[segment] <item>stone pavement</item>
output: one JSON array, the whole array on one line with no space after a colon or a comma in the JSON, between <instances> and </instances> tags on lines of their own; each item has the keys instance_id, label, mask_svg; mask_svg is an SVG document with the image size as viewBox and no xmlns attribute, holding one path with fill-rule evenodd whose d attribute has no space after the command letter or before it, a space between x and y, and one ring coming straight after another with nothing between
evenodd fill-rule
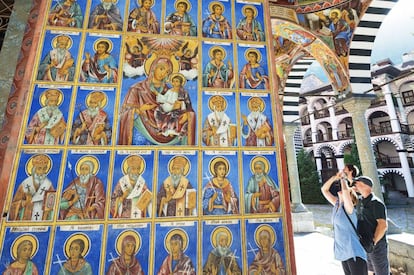
<instances>
[{"instance_id":1,"label":"stone pavement","mask_svg":"<svg viewBox=\"0 0 414 275\"><path fill-rule=\"evenodd\" d=\"M339 275L343 274L341 263L333 258L333 239L330 237L318 232L313 233L305 233L295 234L294 239L294 244L297 274L298 275Z\"/></svg>"},{"instance_id":2,"label":"stone pavement","mask_svg":"<svg viewBox=\"0 0 414 275\"><path fill-rule=\"evenodd\" d=\"M335 260L333 254L333 243L332 234L331 215L332 207L329 205L306 205L307 209L312 212L315 226L315 232L307 233L295 233L294 238L294 244L297 275L339 275L343 274L341 263ZM409 234L405 234L412 239L414 232L414 205L408 205L404 207L399 206L397 207L388 206L388 218L404 232ZM404 236L404 234L398 236Z\"/></svg>"}]
</instances>

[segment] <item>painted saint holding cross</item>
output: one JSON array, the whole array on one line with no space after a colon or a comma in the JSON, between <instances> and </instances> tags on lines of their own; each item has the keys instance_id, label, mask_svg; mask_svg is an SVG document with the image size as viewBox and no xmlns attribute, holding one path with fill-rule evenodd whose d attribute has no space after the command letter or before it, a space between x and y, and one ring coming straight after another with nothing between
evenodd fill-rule
<instances>
[{"instance_id":1,"label":"painted saint holding cross","mask_svg":"<svg viewBox=\"0 0 414 275\"><path fill-rule=\"evenodd\" d=\"M52 165L50 157L44 154L38 154L29 159L26 164L26 172L28 177L21 182L13 198L9 216L9 220L30 220L34 221L51 220L53 213L53 208L55 200L55 189L51 181L47 176L50 171Z\"/></svg>"}]
</instances>

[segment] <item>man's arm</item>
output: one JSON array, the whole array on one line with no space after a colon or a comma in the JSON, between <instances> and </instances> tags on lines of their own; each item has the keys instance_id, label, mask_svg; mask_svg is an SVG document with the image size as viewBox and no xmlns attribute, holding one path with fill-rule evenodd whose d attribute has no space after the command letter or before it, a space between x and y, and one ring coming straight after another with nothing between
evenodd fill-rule
<instances>
[{"instance_id":1,"label":"man's arm","mask_svg":"<svg viewBox=\"0 0 414 275\"><path fill-rule=\"evenodd\" d=\"M387 226L387 221L384 219L377 219L377 225L374 234L374 239L373 237L374 245L378 244L376 243L381 240L385 234L387 230L388 224Z\"/></svg>"}]
</instances>

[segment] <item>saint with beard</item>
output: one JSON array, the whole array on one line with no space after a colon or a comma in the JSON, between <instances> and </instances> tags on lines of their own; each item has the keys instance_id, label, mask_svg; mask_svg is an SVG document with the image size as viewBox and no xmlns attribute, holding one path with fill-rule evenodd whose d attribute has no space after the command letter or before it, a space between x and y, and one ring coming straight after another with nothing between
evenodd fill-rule
<instances>
[{"instance_id":1,"label":"saint with beard","mask_svg":"<svg viewBox=\"0 0 414 275\"><path fill-rule=\"evenodd\" d=\"M208 115L204 123L202 137L204 144L208 146L222 146L220 147L234 146L236 139L236 126L233 124L231 124L231 120L225 112L227 104L223 96L219 95L213 95L209 100L209 107L212 112Z\"/></svg>"},{"instance_id":2,"label":"saint with beard","mask_svg":"<svg viewBox=\"0 0 414 275\"><path fill-rule=\"evenodd\" d=\"M66 35L57 35L52 41L53 49L49 51L40 63L38 70L37 80L54 81L73 81L75 70L74 58L72 56L69 50L71 48L72 42L71 38Z\"/></svg>"},{"instance_id":3,"label":"saint with beard","mask_svg":"<svg viewBox=\"0 0 414 275\"><path fill-rule=\"evenodd\" d=\"M265 104L262 98L258 97L251 97L248 101L248 106L250 113L248 116L242 115L243 122L242 127L242 136L245 140L245 146L255 146L259 147L268 146L273 146L274 136L271 124L268 118L263 112L265 108Z\"/></svg>"},{"instance_id":4,"label":"saint with beard","mask_svg":"<svg viewBox=\"0 0 414 275\"><path fill-rule=\"evenodd\" d=\"M182 156L177 156L172 158L169 164L169 169L170 175L163 182L157 195L157 212L159 217L168 216L196 216L196 191L192 186L188 179L184 176L188 173L189 167L188 159Z\"/></svg>"},{"instance_id":5,"label":"saint with beard","mask_svg":"<svg viewBox=\"0 0 414 275\"><path fill-rule=\"evenodd\" d=\"M112 134L112 128L109 122L107 113L102 109L107 100L105 93L101 91L93 91L86 98L87 109L80 112L78 116L75 120L72 127L71 140L72 143L78 145L109 145Z\"/></svg>"},{"instance_id":6,"label":"saint with beard","mask_svg":"<svg viewBox=\"0 0 414 275\"><path fill-rule=\"evenodd\" d=\"M151 200L152 194L147 185L144 178L142 176L145 166L144 161L141 156L135 155L131 155L126 158L123 163L124 176L120 178L115 187L111 197L111 205L110 210L113 218L135 218L133 219L151 217L152 211L152 204Z\"/></svg>"},{"instance_id":7,"label":"saint with beard","mask_svg":"<svg viewBox=\"0 0 414 275\"><path fill-rule=\"evenodd\" d=\"M13 198L10 211L9 218L11 220L30 220L34 221L47 220L51 220L53 216L53 207L46 207L46 193L56 192L51 181L47 177L51 167L51 159L46 154L40 154L32 157L27 163L28 177L21 182Z\"/></svg>"},{"instance_id":8,"label":"saint with beard","mask_svg":"<svg viewBox=\"0 0 414 275\"><path fill-rule=\"evenodd\" d=\"M232 252L230 248L231 240L231 231L227 228L223 227L219 227L213 232L212 236L213 240L212 241L214 248L210 252L207 260L203 267L203 274L215 274L219 275L232 274L236 275L241 274L241 270L238 264L236 259L236 255Z\"/></svg>"},{"instance_id":9,"label":"saint with beard","mask_svg":"<svg viewBox=\"0 0 414 275\"><path fill-rule=\"evenodd\" d=\"M59 109L59 105L62 101L63 97L61 91L57 89L47 89L41 96L40 101L43 107L35 113L28 125L25 136L27 143L32 144L50 144L48 145L58 144L63 142L66 123L64 119L63 114Z\"/></svg>"},{"instance_id":10,"label":"saint with beard","mask_svg":"<svg viewBox=\"0 0 414 275\"><path fill-rule=\"evenodd\" d=\"M63 192L60 204L60 219L65 220L101 219L104 219L105 203L106 203L104 186L101 180L95 176L99 164L97 158L90 156L86 156L79 160L76 169L78 175Z\"/></svg>"},{"instance_id":11,"label":"saint with beard","mask_svg":"<svg viewBox=\"0 0 414 275\"><path fill-rule=\"evenodd\" d=\"M274 180L268 176L268 167L269 167L267 159L263 157L256 157L251 161L253 174L248 181L245 196L245 209L246 213L273 213L279 211L280 203L280 198L279 189Z\"/></svg>"},{"instance_id":12,"label":"saint with beard","mask_svg":"<svg viewBox=\"0 0 414 275\"><path fill-rule=\"evenodd\" d=\"M97 5L90 15L89 24L89 28L96 29L117 31L122 30L122 22L121 13L115 2L118 2L115 0L101 0L101 3Z\"/></svg>"}]
</instances>

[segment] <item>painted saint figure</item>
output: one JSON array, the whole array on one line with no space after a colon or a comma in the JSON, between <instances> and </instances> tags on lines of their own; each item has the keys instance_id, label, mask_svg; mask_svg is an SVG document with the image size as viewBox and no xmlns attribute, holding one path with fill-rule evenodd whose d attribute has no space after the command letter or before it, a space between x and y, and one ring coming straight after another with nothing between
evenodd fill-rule
<instances>
[{"instance_id":1,"label":"painted saint figure","mask_svg":"<svg viewBox=\"0 0 414 275\"><path fill-rule=\"evenodd\" d=\"M85 156L79 160L76 166L76 172L78 176L70 182L69 186L63 191L62 198L60 204L60 219L65 220L101 219L104 219L105 205L106 200L104 186L101 180L96 175L99 168L99 162L95 157L89 156Z\"/></svg>"},{"instance_id":2,"label":"painted saint figure","mask_svg":"<svg viewBox=\"0 0 414 275\"><path fill-rule=\"evenodd\" d=\"M257 10L254 6L250 5L246 5L242 7L242 12L244 16L238 24L236 29L237 37L242 40L251 41L265 41L265 35L261 24L256 18L258 14Z\"/></svg>"},{"instance_id":3,"label":"painted saint figure","mask_svg":"<svg viewBox=\"0 0 414 275\"><path fill-rule=\"evenodd\" d=\"M202 81L203 87L222 88L232 88L233 84L234 73L232 64L230 60L227 61L227 64L225 64L224 60L226 56L225 50L219 46L213 46L209 51L209 55L211 59L206 65L203 71Z\"/></svg>"},{"instance_id":4,"label":"painted saint figure","mask_svg":"<svg viewBox=\"0 0 414 275\"><path fill-rule=\"evenodd\" d=\"M162 114L162 121L169 121L177 117L178 121L178 127L176 131L180 135L164 135L160 133L155 117L155 110L160 104L157 100L157 94L165 94L169 88L167 83L172 72L173 67L171 59L164 57L160 57L153 60L148 72L148 77L142 81L135 84L130 87L124 99L121 111L120 120L120 128L118 144L123 145L140 144L143 135L149 142L156 144L184 144L193 145L195 142L195 126L196 124L195 113L192 108L191 101L187 91L180 88L177 99L171 112Z\"/></svg>"},{"instance_id":5,"label":"painted saint figure","mask_svg":"<svg viewBox=\"0 0 414 275\"><path fill-rule=\"evenodd\" d=\"M250 112L247 117L242 114L242 119L243 121L241 131L242 129L242 136L245 140L245 146L255 146L260 147L273 145L274 140L274 136L272 126L268 117L264 114L265 104L264 100L259 97L251 97L248 101L247 105Z\"/></svg>"},{"instance_id":6,"label":"painted saint figure","mask_svg":"<svg viewBox=\"0 0 414 275\"><path fill-rule=\"evenodd\" d=\"M222 275L231 274L240 275L242 274L241 269L236 259L236 256L232 250L231 252L230 246L232 242L232 237L231 232L228 228L224 227L219 227L214 230L211 241L214 248L210 252L206 261L203 267L203 274L213 274Z\"/></svg>"},{"instance_id":7,"label":"painted saint figure","mask_svg":"<svg viewBox=\"0 0 414 275\"><path fill-rule=\"evenodd\" d=\"M30 235L22 235L17 238L13 243L11 251L12 251L12 256L15 261L8 265L2 275L38 275L39 273L36 264L32 260L37 251L38 247L38 240L34 236Z\"/></svg>"},{"instance_id":8,"label":"painted saint figure","mask_svg":"<svg viewBox=\"0 0 414 275\"><path fill-rule=\"evenodd\" d=\"M159 217L168 216L196 216L196 204L197 198L196 191L186 176L189 171L189 160L182 156L176 156L170 160L169 167L170 176L167 177L163 182L157 195L157 203L158 215Z\"/></svg>"},{"instance_id":9,"label":"painted saint figure","mask_svg":"<svg viewBox=\"0 0 414 275\"><path fill-rule=\"evenodd\" d=\"M61 91L57 89L47 89L40 97L41 109L37 111L28 124L25 137L28 144L44 144L55 145L63 142L66 128L66 121L59 107L63 100L63 95Z\"/></svg>"},{"instance_id":10,"label":"painted saint figure","mask_svg":"<svg viewBox=\"0 0 414 275\"><path fill-rule=\"evenodd\" d=\"M57 0L57 2L52 8L49 14L48 19L48 24L52 26L63 27L68 27L81 28L83 19L82 11L80 6L77 2L77 0Z\"/></svg>"},{"instance_id":11,"label":"painted saint figure","mask_svg":"<svg viewBox=\"0 0 414 275\"><path fill-rule=\"evenodd\" d=\"M72 55L69 51L73 43L71 37L66 35L59 35L54 37L52 41L52 48L41 61L38 69L37 80L54 81L58 82L67 81L73 81L75 72L75 68L74 59Z\"/></svg>"},{"instance_id":12,"label":"painted saint figure","mask_svg":"<svg viewBox=\"0 0 414 275\"><path fill-rule=\"evenodd\" d=\"M11 208L9 212L9 220L29 220L34 221L51 220L53 216L54 201L49 205L47 194L55 193L55 189L51 181L47 176L52 166L50 157L44 154L40 154L32 157L28 160L26 168L29 176L21 182L12 200Z\"/></svg>"},{"instance_id":13,"label":"painted saint figure","mask_svg":"<svg viewBox=\"0 0 414 275\"><path fill-rule=\"evenodd\" d=\"M211 161L210 166L210 171L213 177L205 186L203 190L202 200L203 206L203 215L214 215L237 214L239 213L238 197L234 190L232 185L227 176L229 172L229 164L228 160L222 157L217 157Z\"/></svg>"},{"instance_id":14,"label":"painted saint figure","mask_svg":"<svg viewBox=\"0 0 414 275\"><path fill-rule=\"evenodd\" d=\"M262 57L260 52L256 49L248 49L245 53L246 59L248 62L243 67L240 73L239 80L239 84L241 89L269 89L270 87L269 83L269 79L266 73L265 69L260 63Z\"/></svg>"},{"instance_id":15,"label":"painted saint figure","mask_svg":"<svg viewBox=\"0 0 414 275\"><path fill-rule=\"evenodd\" d=\"M260 227L256 231L255 236L255 240L259 248L259 252L255 256L254 260L249 266L248 273L249 275L264 274L275 274L286 275L286 270L283 261L280 255L274 247L276 240L276 236L274 230L268 226L265 225Z\"/></svg>"},{"instance_id":16,"label":"painted saint figure","mask_svg":"<svg viewBox=\"0 0 414 275\"><path fill-rule=\"evenodd\" d=\"M206 146L218 146L223 147L234 146L237 138L236 127L235 125L231 123L230 117L225 113L227 107L227 103L223 96L219 95L215 95L209 98L209 107L211 111L207 116L204 122L202 132L202 140Z\"/></svg>"},{"instance_id":17,"label":"painted saint figure","mask_svg":"<svg viewBox=\"0 0 414 275\"><path fill-rule=\"evenodd\" d=\"M207 18L204 19L202 25L203 37L211 38L226 39L232 39L232 30L231 25L228 19L223 15L224 11L224 5L218 1L214 1L209 4L209 8L210 14Z\"/></svg>"},{"instance_id":18,"label":"painted saint figure","mask_svg":"<svg viewBox=\"0 0 414 275\"><path fill-rule=\"evenodd\" d=\"M176 11L169 14L166 18L164 26L165 32L171 35L193 36L197 36L197 28L194 22L189 13L191 6L190 2L187 0L177 0L175 3L175 7Z\"/></svg>"},{"instance_id":19,"label":"painted saint figure","mask_svg":"<svg viewBox=\"0 0 414 275\"><path fill-rule=\"evenodd\" d=\"M185 101L188 93L184 88L186 82L185 77L181 74L172 74L170 78L171 80L170 82L172 87L164 93L156 93L156 101L160 105L156 107L154 112L155 120L161 134L165 136L181 136L185 130L182 132L180 131L181 125L183 125L190 119L194 119L191 117L189 117L190 113L186 112L187 108Z\"/></svg>"},{"instance_id":20,"label":"painted saint figure","mask_svg":"<svg viewBox=\"0 0 414 275\"><path fill-rule=\"evenodd\" d=\"M108 115L103 109L104 106L107 102L107 98L104 92L100 91L92 91L86 98L87 109L81 111L75 120L72 126L72 133L71 138L72 144L81 145L109 145L112 133L112 127L109 122Z\"/></svg>"},{"instance_id":21,"label":"painted saint figure","mask_svg":"<svg viewBox=\"0 0 414 275\"><path fill-rule=\"evenodd\" d=\"M160 27L159 22L155 14L151 9L154 4L154 0L137 0L138 7L133 9L130 13L128 19L128 31L132 31L137 33L152 34L160 34Z\"/></svg>"},{"instance_id":22,"label":"painted saint figure","mask_svg":"<svg viewBox=\"0 0 414 275\"><path fill-rule=\"evenodd\" d=\"M120 10L116 4L117 0L101 0L101 3L96 6L92 11L90 16L89 21L88 27L92 29L99 30L108 30L117 31L122 30L122 19Z\"/></svg>"},{"instance_id":23,"label":"painted saint figure","mask_svg":"<svg viewBox=\"0 0 414 275\"><path fill-rule=\"evenodd\" d=\"M79 235L84 237L75 238L76 236L67 242L65 246L65 253L67 257L67 261L63 265L59 271L58 275L93 275L91 264L86 261L85 257L88 252L90 244L88 238L86 238L82 235Z\"/></svg>"},{"instance_id":24,"label":"painted saint figure","mask_svg":"<svg viewBox=\"0 0 414 275\"><path fill-rule=\"evenodd\" d=\"M145 275L141 265L136 257L136 255L140 247L140 236L136 232L132 231L127 231L120 234L116 246L119 257L113 260L106 274L107 275Z\"/></svg>"},{"instance_id":25,"label":"painted saint figure","mask_svg":"<svg viewBox=\"0 0 414 275\"><path fill-rule=\"evenodd\" d=\"M141 156L135 155L131 155L126 158L123 163L123 168L124 176L119 179L115 186L111 199L111 214L113 218L131 218L135 219L140 218L151 217L152 213L152 201L151 203L152 194L147 185L145 180L142 175L145 168L145 161Z\"/></svg>"},{"instance_id":26,"label":"painted saint figure","mask_svg":"<svg viewBox=\"0 0 414 275\"><path fill-rule=\"evenodd\" d=\"M274 180L268 175L269 169L269 163L267 159L260 156L252 159L251 163L251 167L253 174L248 180L245 195L245 209L246 213L274 213L279 211L280 203L280 197L279 188L276 184Z\"/></svg>"},{"instance_id":27,"label":"painted saint figure","mask_svg":"<svg viewBox=\"0 0 414 275\"><path fill-rule=\"evenodd\" d=\"M165 240L167 249L169 253L167 257L164 259L162 264L157 274L160 275L170 275L174 274L189 275L195 275L196 273L195 268L190 257L187 256L184 252L188 245L188 237L185 232L178 229L173 229L167 236Z\"/></svg>"},{"instance_id":28,"label":"painted saint figure","mask_svg":"<svg viewBox=\"0 0 414 275\"><path fill-rule=\"evenodd\" d=\"M96 83L116 83L118 79L118 67L117 63L115 59L110 53L113 47L112 43L109 39L103 38L95 41L94 46L95 53L92 58L89 52L85 52L85 59L82 63L80 78L81 82Z\"/></svg>"}]
</instances>

